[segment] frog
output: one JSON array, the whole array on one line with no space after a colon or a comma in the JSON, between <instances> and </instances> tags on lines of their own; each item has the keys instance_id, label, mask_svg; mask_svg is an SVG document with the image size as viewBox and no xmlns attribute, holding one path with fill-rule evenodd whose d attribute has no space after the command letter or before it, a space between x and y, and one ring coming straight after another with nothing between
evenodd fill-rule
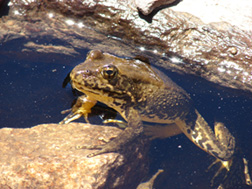
<instances>
[{"instance_id":1,"label":"frog","mask_svg":"<svg viewBox=\"0 0 252 189\"><path fill-rule=\"evenodd\" d=\"M73 68L70 74L70 81L73 88L85 94L79 98L77 103L73 106L72 111L61 123L67 123L84 116L86 120L93 106L98 102L105 104L115 110L120 114L127 124L124 130L116 137L104 144L100 145L84 145L79 148L96 149L96 151L88 155L89 158L106 153L113 152L117 152L125 145L142 135L146 135L152 138L165 138L177 135L182 133L198 147L214 157L222 164L222 168L229 170L232 163L232 159L235 149L235 139L224 124L220 122L216 122L214 126L214 132L195 107L193 101L188 93L174 82L165 74L147 62L137 59L121 58L114 55L97 50L91 50L87 55L86 60L82 63ZM155 125L145 127L143 122L155 123Z\"/></svg>"}]
</instances>

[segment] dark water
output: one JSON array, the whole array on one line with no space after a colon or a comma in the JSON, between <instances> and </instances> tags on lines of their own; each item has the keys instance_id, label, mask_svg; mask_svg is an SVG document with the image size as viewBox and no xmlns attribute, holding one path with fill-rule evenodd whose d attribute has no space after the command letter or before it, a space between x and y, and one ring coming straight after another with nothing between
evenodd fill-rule
<instances>
[{"instance_id":1,"label":"dark water","mask_svg":"<svg viewBox=\"0 0 252 189\"><path fill-rule=\"evenodd\" d=\"M0 57L0 76L1 80L0 101L0 127L22 128L26 128L43 123L57 123L63 119L65 115L61 115L60 111L70 108L72 101L76 98L73 94L69 84L66 88L62 88L62 83L64 79L74 66L82 62L85 58L85 54L83 54L83 60L75 61L70 65L65 65L64 62L58 62L52 61L51 63L35 62L24 62L14 59L5 59ZM213 126L215 120L224 122L236 138L242 152L248 159L252 161L252 99L240 92L236 92L221 88L217 88L206 81L195 77L180 75L165 71L171 78L189 93L195 102L195 106L207 121ZM198 148L183 135L174 137L163 140L154 140L150 151L150 155L152 160L150 174L155 172L161 168L165 170L157 179L158 183L157 188L210 188L209 184L214 172L204 172L207 168L215 159ZM90 123L101 123L100 116L104 116L104 107L97 106L95 112L96 115L91 118Z\"/></svg>"},{"instance_id":2,"label":"dark water","mask_svg":"<svg viewBox=\"0 0 252 189\"><path fill-rule=\"evenodd\" d=\"M67 108L71 105L72 95L69 90L64 90L61 85L64 78L71 69L71 67L60 64L53 63L48 64L41 62L31 62L29 63L16 60L8 60L0 64L1 73L0 74L1 81L0 104L1 104L0 111L1 115L0 119L1 127L24 128L33 126L42 123L58 123L63 117L60 113L60 111Z\"/></svg>"}]
</instances>

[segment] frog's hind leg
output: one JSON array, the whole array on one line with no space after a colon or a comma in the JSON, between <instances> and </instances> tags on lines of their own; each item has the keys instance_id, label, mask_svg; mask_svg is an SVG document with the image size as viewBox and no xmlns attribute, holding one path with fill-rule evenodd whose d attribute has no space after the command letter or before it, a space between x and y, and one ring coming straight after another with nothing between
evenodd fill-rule
<instances>
[{"instance_id":1,"label":"frog's hind leg","mask_svg":"<svg viewBox=\"0 0 252 189\"><path fill-rule=\"evenodd\" d=\"M196 109L195 112L190 112L184 120L179 119L175 120L175 122L178 126L189 139L196 145L203 150L215 157L219 159L224 161L232 159L233 153L234 155L235 145L235 139L224 125L224 124L220 123L216 123L215 126L215 134L213 131L206 121L204 119L199 113Z\"/></svg>"},{"instance_id":2,"label":"frog's hind leg","mask_svg":"<svg viewBox=\"0 0 252 189\"><path fill-rule=\"evenodd\" d=\"M197 110L188 114L184 120L178 119L175 122L183 132L192 142L205 151L216 158L217 162L221 162L221 167L214 176L213 180L221 173L223 169L226 169L226 173L230 172L230 168L232 165L234 156L235 148L235 139L223 123L215 123L214 132Z\"/></svg>"}]
</instances>

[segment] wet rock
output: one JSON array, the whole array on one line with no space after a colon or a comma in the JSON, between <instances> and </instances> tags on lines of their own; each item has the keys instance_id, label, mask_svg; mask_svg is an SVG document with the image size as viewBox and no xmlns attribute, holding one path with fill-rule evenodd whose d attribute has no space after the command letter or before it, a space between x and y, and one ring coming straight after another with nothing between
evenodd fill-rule
<instances>
[{"instance_id":1,"label":"wet rock","mask_svg":"<svg viewBox=\"0 0 252 189\"><path fill-rule=\"evenodd\" d=\"M191 1L181 1L174 6L171 7L171 9L177 12L186 12L191 14L199 18L206 24L217 23L215 24L221 26L219 27L225 26L224 22L232 24L231 28L235 26L241 30L247 31L251 31L252 19L252 15L250 14L252 10L252 7L250 2L246 0L236 1L232 1L232 3L229 2L231 1L225 0L220 1L218 0L213 0L209 1L203 0L194 0L193 2Z\"/></svg>"},{"instance_id":2,"label":"wet rock","mask_svg":"<svg viewBox=\"0 0 252 189\"><path fill-rule=\"evenodd\" d=\"M136 7L130 2L112 0L106 1L93 1L91 0L82 2L78 1L39 1L27 3L26 1L14 0L10 4L10 10L9 17L2 20L0 29L1 43L6 48L0 54L6 56L14 54L20 58L29 57L38 58L45 57L46 50L50 49L51 51L48 55L48 62L52 57L55 60L62 58L62 54L68 56L75 58L81 58L83 48L97 48L121 56L133 57L140 54L150 59L151 63L171 71L195 75L214 83L229 88L242 90L251 93L252 91L252 69L251 65L252 49L252 36L251 31L245 31L226 23L213 23L205 24L198 18L189 13L177 12L173 11L169 8L160 11L155 15L144 18L140 18ZM58 41L50 46L45 45L43 51L40 42L36 42L35 38L39 38L43 41L48 39ZM22 51L13 50L11 44L17 40L23 44L30 43L24 47L21 46ZM13 22L12 26L6 26L6 22ZM65 49L59 55L59 49L63 48L63 45ZM64 17L54 13L57 12L64 15ZM32 40L34 46L30 45ZM86 30L92 31L89 34Z\"/></svg>"},{"instance_id":3,"label":"wet rock","mask_svg":"<svg viewBox=\"0 0 252 189\"><path fill-rule=\"evenodd\" d=\"M148 144L144 144L138 141L125 148L121 153L109 153L91 158L86 158L87 154L91 153L91 150L76 149L74 146L86 144L98 144L103 142L98 140L99 137L106 139L117 136L121 129L110 127L99 126L77 123L72 123L67 125L49 124L42 124L29 129L18 129L4 128L0 130L0 147L1 151L0 162L0 188L135 188L147 172L147 158L146 154Z\"/></svg>"}]
</instances>

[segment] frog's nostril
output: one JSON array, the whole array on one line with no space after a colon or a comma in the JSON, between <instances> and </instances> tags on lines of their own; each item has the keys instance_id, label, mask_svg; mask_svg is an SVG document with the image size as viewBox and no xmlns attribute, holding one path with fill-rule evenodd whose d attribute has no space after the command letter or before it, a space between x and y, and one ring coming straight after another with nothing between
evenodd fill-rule
<instances>
[{"instance_id":1,"label":"frog's nostril","mask_svg":"<svg viewBox=\"0 0 252 189\"><path fill-rule=\"evenodd\" d=\"M89 70L80 70L76 72L76 75L84 75L82 76L87 75L91 75L91 71Z\"/></svg>"},{"instance_id":2,"label":"frog's nostril","mask_svg":"<svg viewBox=\"0 0 252 189\"><path fill-rule=\"evenodd\" d=\"M84 70L84 73L90 75L91 73L91 71L89 70Z\"/></svg>"}]
</instances>

